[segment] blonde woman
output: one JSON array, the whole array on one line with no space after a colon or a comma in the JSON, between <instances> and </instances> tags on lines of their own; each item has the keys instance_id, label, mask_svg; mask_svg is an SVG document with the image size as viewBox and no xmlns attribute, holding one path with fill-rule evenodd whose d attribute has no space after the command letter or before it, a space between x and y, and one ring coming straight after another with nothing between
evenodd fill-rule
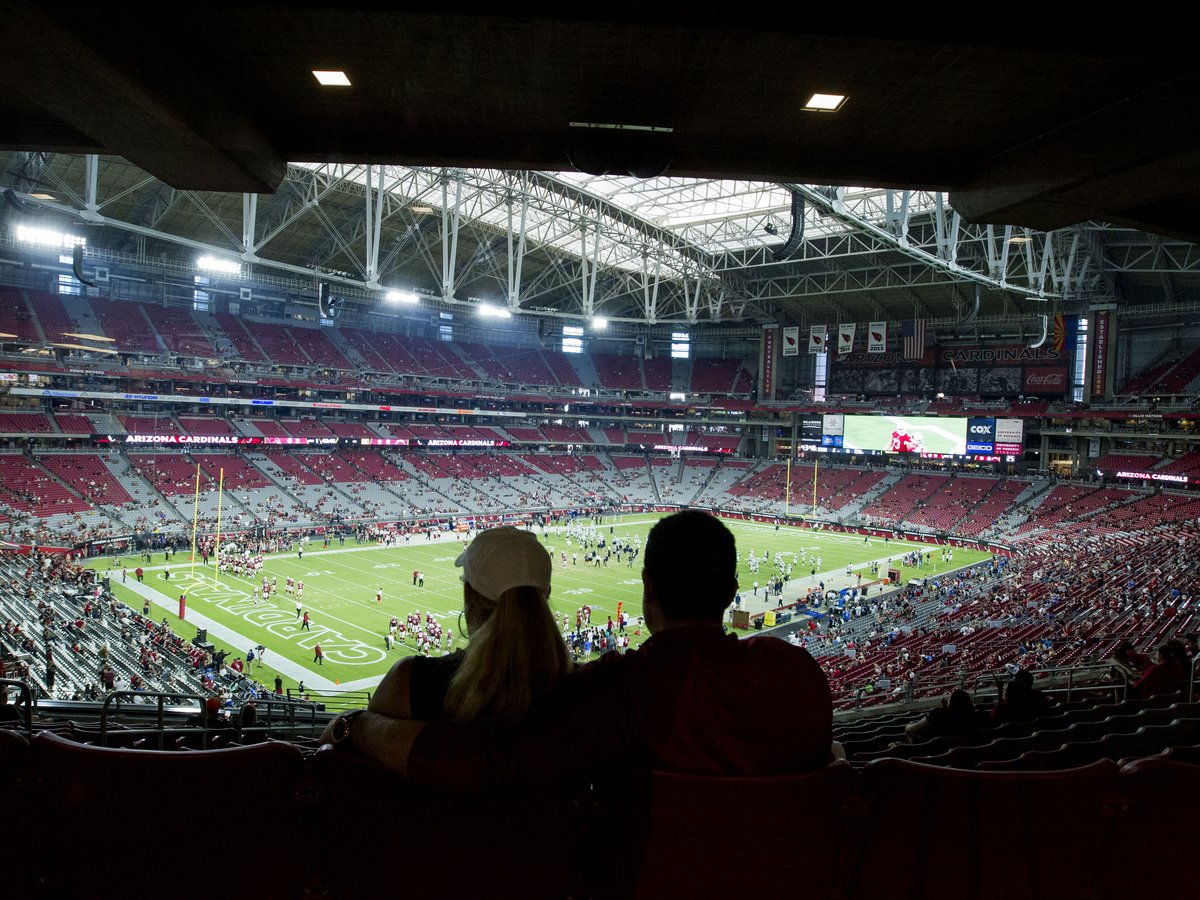
<instances>
[{"instance_id":1,"label":"blonde woman","mask_svg":"<svg viewBox=\"0 0 1200 900\"><path fill-rule=\"evenodd\" d=\"M511 723L522 719L573 666L548 604L552 565L550 556L533 533L504 525L480 533L456 560L455 565L462 568L464 615L469 641L467 648L447 657L407 657L394 665L370 701L368 711L393 718L461 723L478 722ZM332 722L325 736L336 744L348 739L352 727L353 712Z\"/></svg>"}]
</instances>

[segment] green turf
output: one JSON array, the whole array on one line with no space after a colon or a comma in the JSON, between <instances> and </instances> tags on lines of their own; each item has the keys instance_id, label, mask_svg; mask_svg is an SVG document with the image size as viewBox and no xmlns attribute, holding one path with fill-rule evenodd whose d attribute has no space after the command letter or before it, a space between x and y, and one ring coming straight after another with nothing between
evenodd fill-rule
<instances>
[{"instance_id":1,"label":"green turf","mask_svg":"<svg viewBox=\"0 0 1200 900\"><path fill-rule=\"evenodd\" d=\"M243 658L248 647L261 643L268 648L266 665L254 669L255 676L270 686L279 665L285 667L285 682L290 688L304 671L348 688L370 687L401 656L415 652L411 645L385 652L383 637L393 614L403 622L410 612L431 613L454 634L456 646L461 646L462 585L453 562L463 545L452 533L432 542L420 537L400 546L358 545L351 540L324 550L319 541L308 543L302 561L294 551L269 556L262 571L279 579L280 593L256 607L249 599L252 587L261 581L216 574L211 566L190 566L182 552L170 562L171 581L162 579L163 557L158 553L146 567L146 584L169 602L169 610L156 605L151 613L156 622L166 618L177 632L189 639L196 631L192 621L181 623L173 613L179 593L186 588L190 612L204 615L236 632L239 639L226 640L210 631L209 640ZM756 578L765 586L776 552L819 555L825 579L835 587L846 583L845 567L864 571L869 561L903 553L916 545L847 535L729 520L741 554L740 582L747 607L752 611L768 608L764 589L754 598L751 585ZM573 626L575 610L586 603L594 610L592 623L603 623L610 614L615 616L618 600L633 618L641 613L640 558L631 568L614 560L606 568L585 565L577 544L568 548L564 534L547 534L543 540L555 559L551 602L559 618L566 612ZM303 604L312 618L312 631L299 630L294 598L281 593L287 575L304 580ZM657 515L630 515L612 525L615 536L646 536ZM143 598L120 583L119 569L109 570L117 596L141 611ZM984 558L987 554L955 548L954 568ZM756 576L748 571L749 550L771 557ZM800 564L793 569L793 582L803 588L811 582L810 565ZM327 658L323 667L313 665L312 643L320 642ZM412 585L412 570L425 572L424 588ZM644 628L633 640L634 647L648 636ZM106 559L92 562L97 569L109 569ZM935 565L909 575L934 574ZM123 562L131 571L139 563L128 557ZM383 603L375 603L375 591L383 588ZM569 554L566 567L561 566L561 552ZM571 553L579 553L578 564L571 564ZM610 524L599 526L607 537Z\"/></svg>"}]
</instances>

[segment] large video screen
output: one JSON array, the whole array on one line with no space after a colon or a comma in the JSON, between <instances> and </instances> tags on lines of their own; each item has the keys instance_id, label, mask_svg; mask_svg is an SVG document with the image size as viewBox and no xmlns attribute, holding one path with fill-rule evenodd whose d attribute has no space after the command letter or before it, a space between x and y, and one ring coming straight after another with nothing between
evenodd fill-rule
<instances>
[{"instance_id":1,"label":"large video screen","mask_svg":"<svg viewBox=\"0 0 1200 900\"><path fill-rule=\"evenodd\" d=\"M871 416L851 415L845 417L843 448L847 450L870 450L888 453L926 453L956 455L965 455L967 451L967 419L954 417L886 416Z\"/></svg>"}]
</instances>

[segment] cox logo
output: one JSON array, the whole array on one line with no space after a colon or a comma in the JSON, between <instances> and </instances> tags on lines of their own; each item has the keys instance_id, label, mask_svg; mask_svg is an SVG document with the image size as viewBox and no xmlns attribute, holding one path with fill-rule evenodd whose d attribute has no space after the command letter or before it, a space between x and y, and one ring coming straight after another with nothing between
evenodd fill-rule
<instances>
[{"instance_id":1,"label":"cox logo","mask_svg":"<svg viewBox=\"0 0 1200 900\"><path fill-rule=\"evenodd\" d=\"M990 434L992 430L990 426L980 425L972 425L969 429L972 434Z\"/></svg>"}]
</instances>

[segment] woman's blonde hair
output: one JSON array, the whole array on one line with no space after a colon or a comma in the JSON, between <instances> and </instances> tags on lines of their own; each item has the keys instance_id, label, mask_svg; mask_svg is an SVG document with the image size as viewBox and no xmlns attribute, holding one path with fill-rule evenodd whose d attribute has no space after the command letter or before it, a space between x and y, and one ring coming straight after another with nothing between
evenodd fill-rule
<instances>
[{"instance_id":1,"label":"woman's blonde hair","mask_svg":"<svg viewBox=\"0 0 1200 900\"><path fill-rule=\"evenodd\" d=\"M470 637L462 662L450 682L444 702L445 715L449 721L461 723L480 720L510 722L524 718L536 701L547 694L557 679L568 671L572 664L545 597L537 588L526 586L511 588L494 601L482 595L466 583L464 593Z\"/></svg>"}]
</instances>

